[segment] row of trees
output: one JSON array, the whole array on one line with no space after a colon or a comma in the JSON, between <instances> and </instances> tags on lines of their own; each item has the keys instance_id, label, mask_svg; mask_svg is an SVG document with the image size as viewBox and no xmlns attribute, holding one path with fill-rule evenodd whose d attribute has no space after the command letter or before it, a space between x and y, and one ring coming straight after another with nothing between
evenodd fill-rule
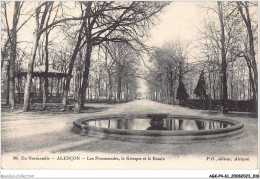
<instances>
[{"instance_id":1,"label":"row of trees","mask_svg":"<svg viewBox=\"0 0 260 179\"><path fill-rule=\"evenodd\" d=\"M204 7L208 12L208 16L202 21L203 28L199 29L199 44L196 44L196 48L200 50L199 54L195 56L196 61L192 63L187 63L187 54L185 61L185 56L178 56L178 53L185 54L185 48L178 48L178 43L172 46L166 44L161 48L156 50L151 57L151 59L157 59L156 62L153 60L154 68L149 71L155 83L150 83L150 92L153 98L164 101L172 104L176 98L176 89L182 80L191 98L199 97L199 98L221 99L221 105L224 111L227 104L227 100L244 100L253 99L255 103L255 108L257 108L258 92L258 85L257 52L257 30L258 26L256 17L257 7L257 3L247 2L222 2L210 3L210 6ZM170 55L169 51L175 51L175 59ZM206 80L205 84L201 84L201 77ZM170 101L165 101L170 95L173 99ZM203 95L199 94L204 90ZM201 86L205 89L200 89Z\"/></svg>"},{"instance_id":2,"label":"row of trees","mask_svg":"<svg viewBox=\"0 0 260 179\"><path fill-rule=\"evenodd\" d=\"M202 31L202 36L204 40L202 40L202 46L204 58L206 59L206 68L209 78L219 78L220 84L220 97L222 100L222 107L226 106L227 99L253 99L255 102L255 106L257 109L257 78L258 74L256 57L257 37L257 22L254 21L256 4L249 2L218 2L216 7L211 9L212 13L218 14L219 23L211 21L205 21L205 27ZM213 84L209 83L209 87L212 88L213 94L216 89L216 80L210 80ZM245 92L248 91L247 96ZM241 93L243 90L244 94Z\"/></svg>"},{"instance_id":3,"label":"row of trees","mask_svg":"<svg viewBox=\"0 0 260 179\"><path fill-rule=\"evenodd\" d=\"M69 77L62 81L62 105L66 106L71 84L73 84L76 92L76 110L79 112L82 108L87 95L87 88L98 88L97 92L100 96L102 83L105 83L109 100L112 99L113 89L117 94L117 99L122 99L122 90L125 90L124 97L134 96L137 86L136 78L132 75L135 73L138 60L137 54L148 48L144 43L144 39L147 35L147 31L154 23L157 15L170 2L100 2L102 1L94 2L90 1L86 2L20 2L2 2L2 13L4 18L2 18L2 37L5 37L2 49L2 68L5 66L9 89L6 90L9 95L9 104L12 109L15 107L15 79L16 67L18 64L17 56L20 55L23 60L22 65L28 62L26 67L22 67L27 71L27 75L24 85L24 101L23 110L28 112L31 86L34 68L41 64L45 66L44 72L48 73L50 64L55 65L60 72L66 73ZM30 23L30 27L34 29L32 41L22 40L22 34L18 33L21 28L28 23ZM43 78L43 104L46 103L48 88L48 77ZM8 12L13 6L13 19L10 20ZM72 78L75 83L70 83ZM12 20L12 27L9 25ZM116 91L112 88L116 86ZM26 49L27 44L30 48ZM27 51L31 48L31 52Z\"/></svg>"},{"instance_id":4,"label":"row of trees","mask_svg":"<svg viewBox=\"0 0 260 179\"><path fill-rule=\"evenodd\" d=\"M150 61L152 64L149 70L148 76L147 76L150 94L150 98L161 101L171 104L175 104L176 98L181 99L187 99L188 95L184 87L183 81L185 81L185 75L192 70L189 65L187 57L189 50L189 43L180 40L176 40L165 44L163 47L155 49L150 58ZM181 93L177 93L178 90ZM179 85L179 90L178 88Z\"/></svg>"}]
</instances>

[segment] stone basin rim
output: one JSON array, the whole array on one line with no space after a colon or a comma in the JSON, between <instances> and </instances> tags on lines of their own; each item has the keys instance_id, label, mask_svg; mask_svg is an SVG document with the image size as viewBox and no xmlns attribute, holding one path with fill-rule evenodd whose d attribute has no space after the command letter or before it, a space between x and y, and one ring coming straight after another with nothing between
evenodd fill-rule
<instances>
[{"instance_id":1,"label":"stone basin rim","mask_svg":"<svg viewBox=\"0 0 260 179\"><path fill-rule=\"evenodd\" d=\"M96 116L80 118L73 122L74 127L78 131L84 133L99 132L108 134L129 135L150 136L193 136L210 135L214 135L228 133L242 129L245 125L243 124L237 120L232 119L228 118L215 116L213 117L190 116L186 115L176 115L168 114L170 115L166 118L174 118L190 120L208 120L218 122L224 122L233 124L235 125L227 128L215 129L204 130L192 131L194 130L188 131L183 131L151 130L140 130L120 129L102 128L91 126L89 126L83 123L84 121L101 120L105 118L110 118L131 117L142 117L147 118L145 114L124 114L120 115L108 115Z\"/></svg>"}]
</instances>

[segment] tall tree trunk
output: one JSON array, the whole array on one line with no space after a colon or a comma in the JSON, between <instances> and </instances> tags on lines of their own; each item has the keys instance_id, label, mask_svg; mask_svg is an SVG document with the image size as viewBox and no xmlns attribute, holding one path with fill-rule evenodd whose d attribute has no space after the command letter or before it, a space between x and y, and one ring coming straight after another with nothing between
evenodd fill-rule
<instances>
[{"instance_id":1,"label":"tall tree trunk","mask_svg":"<svg viewBox=\"0 0 260 179\"><path fill-rule=\"evenodd\" d=\"M10 61L9 60L7 65L6 80L6 105L9 105L9 93L10 89L9 91L10 84L9 86L10 71L10 63L9 65Z\"/></svg>"},{"instance_id":2,"label":"tall tree trunk","mask_svg":"<svg viewBox=\"0 0 260 179\"><path fill-rule=\"evenodd\" d=\"M213 70L213 99L216 100L216 74Z\"/></svg>"},{"instance_id":3,"label":"tall tree trunk","mask_svg":"<svg viewBox=\"0 0 260 179\"><path fill-rule=\"evenodd\" d=\"M45 48L45 71L46 75L44 77L43 95L43 108L45 108L47 100L48 94L48 77L46 76L48 72L49 63L49 59L48 56L49 58L48 47L48 38L49 34L46 30Z\"/></svg>"},{"instance_id":4,"label":"tall tree trunk","mask_svg":"<svg viewBox=\"0 0 260 179\"><path fill-rule=\"evenodd\" d=\"M80 102L79 107L82 108L84 107L84 103L86 98L86 89L88 85L86 84L88 84L89 72L91 56L92 50L92 46L90 42L89 42L87 46L86 54L85 59L85 66L83 74L83 78L82 85L80 92L81 93L80 100L81 98Z\"/></svg>"},{"instance_id":5,"label":"tall tree trunk","mask_svg":"<svg viewBox=\"0 0 260 179\"><path fill-rule=\"evenodd\" d=\"M98 99L97 97L98 101L101 94L101 83L100 85L101 81L100 75L99 73L98 82L98 97L97 95Z\"/></svg>"},{"instance_id":6,"label":"tall tree trunk","mask_svg":"<svg viewBox=\"0 0 260 179\"><path fill-rule=\"evenodd\" d=\"M244 2L244 5L243 2L237 2L238 8L238 9L243 20L246 26L249 38L249 58L251 62L252 69L254 74L254 78L255 94L255 101L256 113L258 110L258 104L257 106L258 100L257 100L258 98L258 72L255 55L254 42L254 38L252 28L251 20L249 11L249 7L248 2ZM246 13L245 11L246 14L244 14L242 7L242 3L245 9Z\"/></svg>"},{"instance_id":7,"label":"tall tree trunk","mask_svg":"<svg viewBox=\"0 0 260 179\"><path fill-rule=\"evenodd\" d=\"M35 59L38 45L40 37L36 31L34 34L34 42L32 52L32 56L28 63L27 77L26 78L25 85L24 96L24 100L23 111L25 112L29 110L29 104L30 92L32 77L33 70L33 66Z\"/></svg>"},{"instance_id":8,"label":"tall tree trunk","mask_svg":"<svg viewBox=\"0 0 260 179\"><path fill-rule=\"evenodd\" d=\"M92 102L93 97L92 99L92 87L91 86L89 87L90 91L90 99Z\"/></svg>"},{"instance_id":9,"label":"tall tree trunk","mask_svg":"<svg viewBox=\"0 0 260 179\"><path fill-rule=\"evenodd\" d=\"M112 79L111 74L108 75L109 79L109 100L111 103L113 94L112 89L113 91L112 86Z\"/></svg>"},{"instance_id":10,"label":"tall tree trunk","mask_svg":"<svg viewBox=\"0 0 260 179\"><path fill-rule=\"evenodd\" d=\"M51 76L50 83L50 95L52 98L53 94L53 78Z\"/></svg>"},{"instance_id":11,"label":"tall tree trunk","mask_svg":"<svg viewBox=\"0 0 260 179\"><path fill-rule=\"evenodd\" d=\"M37 77L34 77L34 95L36 98L37 94Z\"/></svg>"},{"instance_id":12,"label":"tall tree trunk","mask_svg":"<svg viewBox=\"0 0 260 179\"><path fill-rule=\"evenodd\" d=\"M170 93L170 104L174 104L174 97L173 92L174 94L173 87L173 76L171 71L170 74L170 78L169 76L170 80L170 91L169 89Z\"/></svg>"},{"instance_id":13,"label":"tall tree trunk","mask_svg":"<svg viewBox=\"0 0 260 179\"><path fill-rule=\"evenodd\" d=\"M87 99L90 100L90 89L91 88L87 87Z\"/></svg>"},{"instance_id":14,"label":"tall tree trunk","mask_svg":"<svg viewBox=\"0 0 260 179\"><path fill-rule=\"evenodd\" d=\"M6 55L7 51L7 45L8 45L10 40L8 38L5 42L3 49L1 49L1 71L4 66L5 59L7 54Z\"/></svg>"},{"instance_id":15,"label":"tall tree trunk","mask_svg":"<svg viewBox=\"0 0 260 179\"><path fill-rule=\"evenodd\" d=\"M20 7L20 3L22 2L16 1L15 4L14 8L13 21L13 25L11 33L11 47L10 64L10 74L9 83L10 87L9 92L9 105L10 109L14 109L15 107L15 65L16 55L17 37L17 28L19 15Z\"/></svg>"},{"instance_id":16,"label":"tall tree trunk","mask_svg":"<svg viewBox=\"0 0 260 179\"><path fill-rule=\"evenodd\" d=\"M76 90L77 89L76 93L77 91L77 99L75 107L75 112L79 113L81 110L82 108L78 105L80 105L81 97L81 73L82 72L78 71L76 72L75 85L76 86L77 86Z\"/></svg>"},{"instance_id":17,"label":"tall tree trunk","mask_svg":"<svg viewBox=\"0 0 260 179\"><path fill-rule=\"evenodd\" d=\"M72 56L70 60L68 75L70 77L67 77L64 83L63 91L62 106L66 106L67 102L69 89L70 85L71 77L75 61L78 53L80 49L80 47L82 40L82 33L81 35L84 26L85 26L86 21L84 20L81 26L80 32L78 36L77 43L74 49Z\"/></svg>"},{"instance_id":18,"label":"tall tree trunk","mask_svg":"<svg viewBox=\"0 0 260 179\"><path fill-rule=\"evenodd\" d=\"M250 59L246 56L244 56L245 60L246 60L249 72L249 79L250 81L253 94L253 99L255 104L254 104L256 108L255 107L255 111L256 113L258 109L257 109L258 107L257 102L258 104L257 99L257 93L255 85L255 81L253 77L252 70L252 68L250 64Z\"/></svg>"},{"instance_id":19,"label":"tall tree trunk","mask_svg":"<svg viewBox=\"0 0 260 179\"><path fill-rule=\"evenodd\" d=\"M77 90L78 86L76 84L76 77L74 77L72 78L73 82L73 99L76 100L77 98ZM76 72L76 74L77 74L77 73Z\"/></svg>"},{"instance_id":20,"label":"tall tree trunk","mask_svg":"<svg viewBox=\"0 0 260 179\"><path fill-rule=\"evenodd\" d=\"M59 89L60 87L60 92L61 98L63 95L63 85L64 87L63 82L64 81L62 77L60 80L60 84Z\"/></svg>"},{"instance_id":21,"label":"tall tree trunk","mask_svg":"<svg viewBox=\"0 0 260 179\"><path fill-rule=\"evenodd\" d=\"M209 68L209 77L208 75L209 81L209 97L208 95L209 103L209 109L211 112L212 108L212 104L211 95L212 90L210 89L212 89L211 78L210 65Z\"/></svg>"},{"instance_id":22,"label":"tall tree trunk","mask_svg":"<svg viewBox=\"0 0 260 179\"><path fill-rule=\"evenodd\" d=\"M129 82L127 82L126 85L126 93L125 98L127 102L129 99Z\"/></svg>"},{"instance_id":23,"label":"tall tree trunk","mask_svg":"<svg viewBox=\"0 0 260 179\"><path fill-rule=\"evenodd\" d=\"M91 19L89 16L86 20L85 33L86 33L87 43L85 59L84 64L85 62L85 68L84 68L82 84L80 91L80 93L79 108L83 108L84 107L84 103L86 98L86 90L88 85L89 73L90 64L92 49L91 37L91 33L92 27L90 21L91 23ZM85 11L86 15L91 13L91 7L92 3L90 0L88 3L87 1L87 6Z\"/></svg>"},{"instance_id":24,"label":"tall tree trunk","mask_svg":"<svg viewBox=\"0 0 260 179\"><path fill-rule=\"evenodd\" d=\"M224 25L223 14L222 3L224 3L219 1L217 2L218 6L218 12L221 29L221 53L222 63L221 67L222 79L222 91L221 89L222 96L221 105L223 109L220 110L224 110L220 112L227 112L227 108L226 110L227 104L227 76L226 72L227 68L226 54L225 47L225 30Z\"/></svg>"},{"instance_id":25,"label":"tall tree trunk","mask_svg":"<svg viewBox=\"0 0 260 179\"><path fill-rule=\"evenodd\" d=\"M106 82L106 91L105 89L106 97L106 101L108 98L108 84Z\"/></svg>"},{"instance_id":26,"label":"tall tree trunk","mask_svg":"<svg viewBox=\"0 0 260 179\"><path fill-rule=\"evenodd\" d=\"M122 94L121 90L121 87L122 81L120 76L118 79L117 92L117 100L120 101L121 99L121 92Z\"/></svg>"},{"instance_id":27,"label":"tall tree trunk","mask_svg":"<svg viewBox=\"0 0 260 179\"><path fill-rule=\"evenodd\" d=\"M35 17L36 23L36 28L34 34L33 32L34 39L32 51L32 55L30 59L29 59L27 72L27 76L25 84L24 97L24 103L23 110L24 112L29 110L29 106L30 92L32 77L34 61L35 61L37 50L39 43L39 42L41 35L41 31L44 25L47 14L50 7L52 6L53 2L52 2L45 4L45 6L44 11L41 17L41 22L39 25L40 15L40 9L38 8L36 8L36 19Z\"/></svg>"}]
</instances>

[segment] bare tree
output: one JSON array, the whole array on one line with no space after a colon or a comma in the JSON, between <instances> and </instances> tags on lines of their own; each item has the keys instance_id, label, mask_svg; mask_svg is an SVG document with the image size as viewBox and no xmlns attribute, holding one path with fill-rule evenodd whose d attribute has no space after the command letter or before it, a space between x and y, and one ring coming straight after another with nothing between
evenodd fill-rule
<instances>
[{"instance_id":1,"label":"bare tree","mask_svg":"<svg viewBox=\"0 0 260 179\"><path fill-rule=\"evenodd\" d=\"M213 94L213 99L222 98L220 106L227 111L227 107L228 94L234 92L233 87L234 89L233 80L234 75L232 71L234 63L238 63L239 57L233 53L241 45L243 37L240 34L244 34L242 25L241 24L241 19L234 6L232 2L217 2L217 6L212 8L206 7L214 14L211 14L212 20L204 20L204 30L200 31L201 37L200 42L200 46L202 56L198 58L200 58L202 70L206 70L206 74L208 74L209 84L209 91L210 95ZM214 15L217 15L218 23L216 23ZM232 84L228 90L228 84Z\"/></svg>"},{"instance_id":2,"label":"bare tree","mask_svg":"<svg viewBox=\"0 0 260 179\"><path fill-rule=\"evenodd\" d=\"M68 74L68 76L71 76L72 74L73 69L76 58L78 53L82 48L84 46L84 42L82 46L82 42L84 38L84 33L85 33L84 29L86 25L87 18L84 18L82 23L78 32L78 36L76 44L71 57L70 60ZM62 101L62 105L65 106L67 104L67 100L68 94L70 83L71 77L67 78L64 84L64 89ZM85 17L90 14L87 13L91 10L89 10L90 6L83 11L82 12L82 17ZM86 45L86 42L85 43Z\"/></svg>"},{"instance_id":3,"label":"bare tree","mask_svg":"<svg viewBox=\"0 0 260 179\"><path fill-rule=\"evenodd\" d=\"M46 76L44 77L43 94L43 108L45 108L47 100L48 92L48 79L47 75L49 68L49 48L49 35L51 31L55 26L53 26L45 31L45 49L44 47L45 53L45 72ZM51 3L49 9L48 16L46 20L46 26L48 26L50 19L51 15L53 15L52 13L54 8L53 5L55 4ZM57 17L58 10L60 7L60 6L55 7L57 8L56 12L54 16L53 20L54 22Z\"/></svg>"},{"instance_id":4,"label":"bare tree","mask_svg":"<svg viewBox=\"0 0 260 179\"><path fill-rule=\"evenodd\" d=\"M11 70L8 70L10 75L8 81L9 79L9 107L12 109L16 108L15 107L15 67L17 44L17 28L19 20L21 10L23 3L17 1L16 3L15 1L14 8L13 21L11 33L10 34L8 29L8 36L10 40L10 56L9 69ZM6 16L6 23L9 30L8 20L7 22L7 17ZM5 9L6 11L6 8Z\"/></svg>"},{"instance_id":5,"label":"bare tree","mask_svg":"<svg viewBox=\"0 0 260 179\"><path fill-rule=\"evenodd\" d=\"M251 21L249 5L249 2L245 1L246 2L236 2L237 4L238 10L242 18L244 23L246 26L248 38L248 42L249 48L245 48L244 54L243 55L247 63L249 70L250 78L253 83L252 87L254 96L253 97L255 101L256 110L258 108L257 105L258 94L257 96L258 88L258 72L256 60L255 47L253 28ZM252 70L253 72L254 75L252 75Z\"/></svg>"},{"instance_id":6,"label":"bare tree","mask_svg":"<svg viewBox=\"0 0 260 179\"><path fill-rule=\"evenodd\" d=\"M27 111L29 108L29 100L31 83L33 68L34 63L38 46L41 35L44 32L42 32L46 19L49 8L52 6L53 2L45 2L41 4L36 8L35 12L36 28L34 34L34 39L32 53L31 58L28 63L28 67L27 72L26 82L24 96L24 102L23 111ZM43 13L41 17L40 18L41 10L43 7Z\"/></svg>"},{"instance_id":7,"label":"bare tree","mask_svg":"<svg viewBox=\"0 0 260 179\"><path fill-rule=\"evenodd\" d=\"M177 87L178 82L180 82L185 74L190 71L190 69L187 62L187 57L189 50L189 43L187 43L178 39L179 40L169 42L164 44L163 47L156 49L154 53L150 58L151 62L152 61L155 68L149 75L156 76L156 78L149 81L157 81L159 82L155 83L158 89L155 91L160 92L155 96L165 96L170 104L175 104L176 95ZM160 94L163 93L165 94Z\"/></svg>"},{"instance_id":8,"label":"bare tree","mask_svg":"<svg viewBox=\"0 0 260 179\"><path fill-rule=\"evenodd\" d=\"M226 110L228 96L227 95L227 65L226 52L225 47L226 43L225 34L225 28L224 24L222 2L219 1L218 4L218 12L219 20L221 28L221 56L222 60L221 67L221 71L222 91L222 103L221 103L223 108L226 108L224 109L220 109L224 112L226 112L227 108Z\"/></svg>"},{"instance_id":9,"label":"bare tree","mask_svg":"<svg viewBox=\"0 0 260 179\"><path fill-rule=\"evenodd\" d=\"M112 44L108 51L115 63L116 76L117 82L117 100L122 100L122 86L123 80L125 80L130 76L134 76L137 70L136 64L137 66L138 64L137 57L137 53L129 46L127 44L121 43L116 43Z\"/></svg>"},{"instance_id":10,"label":"bare tree","mask_svg":"<svg viewBox=\"0 0 260 179\"><path fill-rule=\"evenodd\" d=\"M1 69L2 69L7 56L8 56L8 50L10 50L11 35L10 32L11 31L8 20L8 15L9 17L7 6L12 4L12 2L7 2L3 1L2 4L2 9L1 7L2 13L2 25L1 30L5 32L7 32L7 36L4 43L3 47L1 49ZM32 14L21 23L18 25L19 20L21 15L22 7L24 2L21 2L20 5L19 9L15 9L15 3L13 3L14 5L14 9L19 11L16 12L17 19L16 29L16 35L22 27L32 18ZM20 14L17 14L18 13Z\"/></svg>"},{"instance_id":11,"label":"bare tree","mask_svg":"<svg viewBox=\"0 0 260 179\"><path fill-rule=\"evenodd\" d=\"M111 52L111 47L112 47L109 43L105 43L101 46L105 56L104 58L105 58L104 66L106 70L108 78L108 99L111 103L112 100L113 92L113 81L112 77L116 72L115 67L116 57L115 59L115 54ZM109 53L110 55L111 58L109 58Z\"/></svg>"}]
</instances>

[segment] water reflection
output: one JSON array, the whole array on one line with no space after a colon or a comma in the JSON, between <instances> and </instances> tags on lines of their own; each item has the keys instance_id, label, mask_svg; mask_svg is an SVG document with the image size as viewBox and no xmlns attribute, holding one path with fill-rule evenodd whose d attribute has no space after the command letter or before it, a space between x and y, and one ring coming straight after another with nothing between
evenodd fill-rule
<instances>
[{"instance_id":1,"label":"water reflection","mask_svg":"<svg viewBox=\"0 0 260 179\"><path fill-rule=\"evenodd\" d=\"M207 120L184 119L169 119L157 120L153 120L146 118L134 118L130 119L124 118L108 118L110 119L94 120L87 122L88 125L103 128L120 129L141 130L171 130L173 131L182 130L186 131L191 130L207 130L212 129L227 128L233 126L233 124L231 124L224 122L219 122Z\"/></svg>"},{"instance_id":2,"label":"water reflection","mask_svg":"<svg viewBox=\"0 0 260 179\"><path fill-rule=\"evenodd\" d=\"M164 127L164 120L163 119L157 120L152 119L151 118L150 123L151 126L146 129L149 130L168 130L168 128Z\"/></svg>"}]
</instances>

